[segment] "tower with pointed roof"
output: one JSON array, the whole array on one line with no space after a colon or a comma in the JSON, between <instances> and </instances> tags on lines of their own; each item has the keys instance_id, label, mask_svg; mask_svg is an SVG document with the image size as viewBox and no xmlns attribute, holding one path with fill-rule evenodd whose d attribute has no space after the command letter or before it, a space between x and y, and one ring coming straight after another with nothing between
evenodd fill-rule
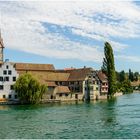
<instances>
[{"instance_id":1,"label":"tower with pointed roof","mask_svg":"<svg viewBox=\"0 0 140 140\"><path fill-rule=\"evenodd\" d=\"M3 53L4 47L3 40L1 36L1 29L0 31L0 63L3 63Z\"/></svg>"}]
</instances>

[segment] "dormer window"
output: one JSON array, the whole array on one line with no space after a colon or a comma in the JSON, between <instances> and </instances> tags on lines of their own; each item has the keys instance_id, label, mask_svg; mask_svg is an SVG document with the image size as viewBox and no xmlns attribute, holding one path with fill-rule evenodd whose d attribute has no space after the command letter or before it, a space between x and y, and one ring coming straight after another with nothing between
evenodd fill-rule
<instances>
[{"instance_id":1,"label":"dormer window","mask_svg":"<svg viewBox=\"0 0 140 140\"><path fill-rule=\"evenodd\" d=\"M10 66L6 65L6 69L9 69L9 67Z\"/></svg>"}]
</instances>

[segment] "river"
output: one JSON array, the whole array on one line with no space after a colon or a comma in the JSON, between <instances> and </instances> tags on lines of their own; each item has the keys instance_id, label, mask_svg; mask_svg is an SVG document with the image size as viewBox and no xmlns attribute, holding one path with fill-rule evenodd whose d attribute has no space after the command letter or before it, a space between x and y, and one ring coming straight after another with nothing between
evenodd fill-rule
<instances>
[{"instance_id":1,"label":"river","mask_svg":"<svg viewBox=\"0 0 140 140\"><path fill-rule=\"evenodd\" d=\"M116 100L110 101L99 101L87 103L82 102L74 103L76 102L70 103L53 104L41 105L12 105L14 106L2 105L0 107L0 138L4 139L5 138L24 138L51 139L49 138L57 139L61 138L62 139L76 139L74 138L81 139L99 139L103 138L106 139L114 138L118 138L122 139L127 138L127 139L136 138L140 139L140 93L135 93L133 94L129 94L118 97Z\"/></svg>"}]
</instances>

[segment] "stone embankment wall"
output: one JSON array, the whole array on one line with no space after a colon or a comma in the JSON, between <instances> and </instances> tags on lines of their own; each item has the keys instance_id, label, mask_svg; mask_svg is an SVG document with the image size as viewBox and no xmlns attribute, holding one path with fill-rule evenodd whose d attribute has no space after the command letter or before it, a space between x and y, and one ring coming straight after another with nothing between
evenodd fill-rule
<instances>
[{"instance_id":1,"label":"stone embankment wall","mask_svg":"<svg viewBox=\"0 0 140 140\"><path fill-rule=\"evenodd\" d=\"M122 92L119 92L114 94L115 97L120 96L124 95L123 94Z\"/></svg>"}]
</instances>

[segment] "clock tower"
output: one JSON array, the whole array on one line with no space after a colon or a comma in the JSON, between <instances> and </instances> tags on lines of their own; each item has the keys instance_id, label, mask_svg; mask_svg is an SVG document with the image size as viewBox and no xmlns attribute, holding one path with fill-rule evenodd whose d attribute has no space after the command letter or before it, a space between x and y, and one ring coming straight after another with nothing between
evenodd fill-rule
<instances>
[{"instance_id":1,"label":"clock tower","mask_svg":"<svg viewBox=\"0 0 140 140\"><path fill-rule=\"evenodd\" d=\"M3 40L1 36L1 30L0 32L0 63L3 63L3 53L4 47Z\"/></svg>"}]
</instances>

